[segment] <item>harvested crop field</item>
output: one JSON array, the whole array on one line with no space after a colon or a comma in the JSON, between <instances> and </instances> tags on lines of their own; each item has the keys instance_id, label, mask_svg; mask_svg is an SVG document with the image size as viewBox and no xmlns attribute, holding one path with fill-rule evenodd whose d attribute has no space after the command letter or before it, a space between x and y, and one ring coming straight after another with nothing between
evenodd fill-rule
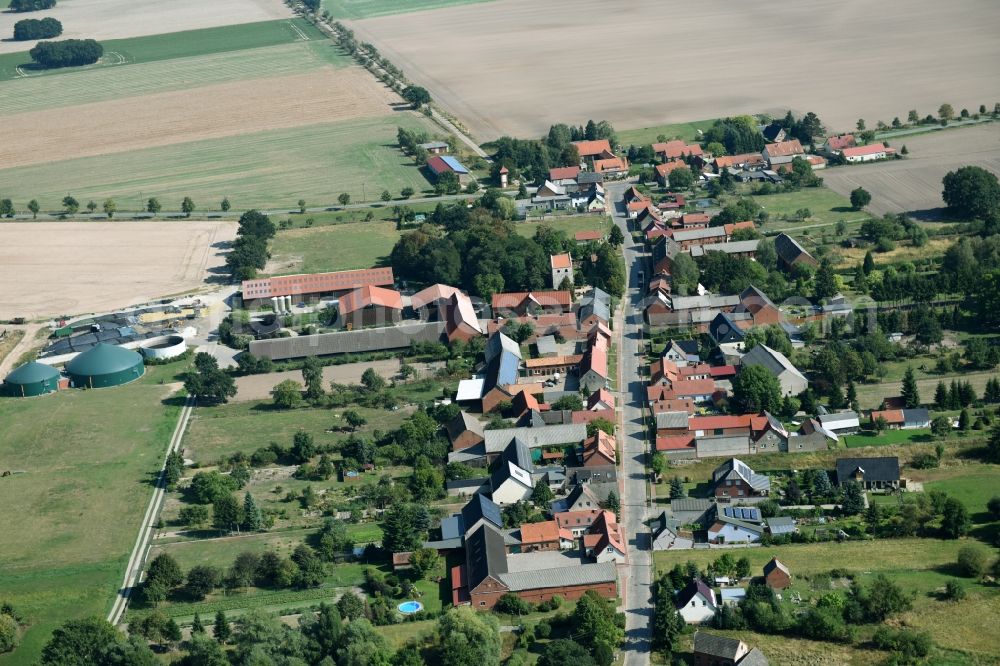
<instances>
[{"instance_id":1,"label":"harvested crop field","mask_svg":"<svg viewBox=\"0 0 1000 666\"><path fill-rule=\"evenodd\" d=\"M224 264L224 246L235 237L235 222L181 221L109 222L44 222L0 224L0 289L4 295L0 307L0 318L24 317L36 318L102 311L200 288L213 271Z\"/></svg>"},{"instance_id":2,"label":"harvested crop field","mask_svg":"<svg viewBox=\"0 0 1000 666\"><path fill-rule=\"evenodd\" d=\"M203 87L12 115L3 119L7 139L0 147L0 162L7 167L15 167L251 133L255 132L388 114L395 98L367 72L359 68L336 69L327 67L311 73L229 82Z\"/></svg>"},{"instance_id":3,"label":"harvested crop field","mask_svg":"<svg viewBox=\"0 0 1000 666\"><path fill-rule=\"evenodd\" d=\"M945 100L957 109L994 103L1000 96L996 67L1000 52L995 28L1000 22L1000 5L992 0L967 0L960 10L933 0L912 0L897 12L880 12L867 0L809 0L777 4L763 0L705 3L658 0L612 3L602 0L549 0L541 12L537 0L501 0L494 2L350 22L358 37L371 43L460 119L482 141L502 135L539 136L555 122L583 123L587 118L608 119L621 129L755 112L815 111L831 129L852 129L858 118L891 120L913 108L932 113ZM937 43L948 48L924 48Z\"/></svg>"},{"instance_id":4,"label":"harvested crop field","mask_svg":"<svg viewBox=\"0 0 1000 666\"><path fill-rule=\"evenodd\" d=\"M181 31L210 27L264 21L292 17L292 12L279 0L171 0L167 2L160 0L60 0L54 9L30 13L32 18L54 17L61 21L65 30L60 38L88 38L103 40ZM6 37L12 33L14 23L25 15L0 12L0 33ZM34 41L17 42L4 40L0 44L0 53L8 53L28 50L34 46Z\"/></svg>"},{"instance_id":5,"label":"harvested crop field","mask_svg":"<svg viewBox=\"0 0 1000 666\"><path fill-rule=\"evenodd\" d=\"M866 208L874 214L909 212L920 218L933 219L941 216L943 204L941 197L943 176L948 172L967 165L976 165L989 169L1000 176L1000 123L990 123L973 127L945 130L909 137L900 137L890 142L898 149L905 144L909 152L907 159L830 169L821 174L826 185L845 196L858 187L862 187L872 193L872 203Z\"/></svg>"}]
</instances>

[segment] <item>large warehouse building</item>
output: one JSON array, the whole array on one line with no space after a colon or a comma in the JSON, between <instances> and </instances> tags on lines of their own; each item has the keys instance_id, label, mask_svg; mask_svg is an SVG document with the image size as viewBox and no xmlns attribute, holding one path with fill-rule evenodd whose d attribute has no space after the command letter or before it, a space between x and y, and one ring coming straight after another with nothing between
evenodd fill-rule
<instances>
[{"instance_id":1,"label":"large warehouse building","mask_svg":"<svg viewBox=\"0 0 1000 666\"><path fill-rule=\"evenodd\" d=\"M20 397L38 396L57 391L60 376L59 372L50 366L36 362L30 362L19 367L7 376L4 381L4 386L8 395Z\"/></svg>"},{"instance_id":2,"label":"large warehouse building","mask_svg":"<svg viewBox=\"0 0 1000 666\"><path fill-rule=\"evenodd\" d=\"M73 386L80 388L101 388L121 385L139 378L145 373L142 356L137 352L102 343L80 354L68 362L65 367Z\"/></svg>"},{"instance_id":3,"label":"large warehouse building","mask_svg":"<svg viewBox=\"0 0 1000 666\"><path fill-rule=\"evenodd\" d=\"M273 300L288 297L295 302L315 302L325 297L336 297L363 287L391 287L395 281L391 267L376 268L312 274L301 274L252 279L243 281L241 287L242 296L244 307L252 308L272 304ZM283 307L276 307L280 312Z\"/></svg>"}]
</instances>

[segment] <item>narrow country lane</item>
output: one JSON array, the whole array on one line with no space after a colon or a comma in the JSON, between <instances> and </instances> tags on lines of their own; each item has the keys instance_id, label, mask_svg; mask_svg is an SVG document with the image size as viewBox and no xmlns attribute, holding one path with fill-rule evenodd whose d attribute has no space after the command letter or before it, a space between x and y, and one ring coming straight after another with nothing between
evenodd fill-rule
<instances>
[{"instance_id":1,"label":"narrow country lane","mask_svg":"<svg viewBox=\"0 0 1000 666\"><path fill-rule=\"evenodd\" d=\"M626 631L625 666L650 664L651 638L650 627L652 618L651 585L653 573L650 532L645 522L649 516L649 503L646 468L647 432L643 422L644 384L640 372L643 325L642 317L643 285L648 274L645 264L644 248L632 240L624 210L619 210L619 202L629 182L607 185L608 200L614 207L614 223L618 225L626 239L623 249L625 258L628 288L615 320L618 339L618 351L621 449L623 459L621 472L623 476L622 521L630 545L625 593Z\"/></svg>"}]
</instances>

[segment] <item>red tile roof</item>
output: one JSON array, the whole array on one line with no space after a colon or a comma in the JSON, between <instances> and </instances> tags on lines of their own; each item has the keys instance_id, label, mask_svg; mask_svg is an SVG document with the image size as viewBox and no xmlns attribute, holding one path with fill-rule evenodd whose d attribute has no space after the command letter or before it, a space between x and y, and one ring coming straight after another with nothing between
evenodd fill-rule
<instances>
[{"instance_id":1,"label":"red tile roof","mask_svg":"<svg viewBox=\"0 0 1000 666\"><path fill-rule=\"evenodd\" d=\"M720 156L715 158L715 163L717 169L741 165L742 164L759 164L764 162L763 156L758 153L746 153L730 156Z\"/></svg>"},{"instance_id":2,"label":"red tile roof","mask_svg":"<svg viewBox=\"0 0 1000 666\"><path fill-rule=\"evenodd\" d=\"M520 526L521 540L522 544L533 544L550 542L559 540L559 525L554 519L549 521L534 523L525 523Z\"/></svg>"},{"instance_id":3,"label":"red tile roof","mask_svg":"<svg viewBox=\"0 0 1000 666\"><path fill-rule=\"evenodd\" d=\"M672 388L677 397L708 395L715 393L715 385L713 379L692 379L674 382Z\"/></svg>"},{"instance_id":4,"label":"red tile roof","mask_svg":"<svg viewBox=\"0 0 1000 666\"><path fill-rule=\"evenodd\" d=\"M686 213L680 217L681 224L685 226L697 224L702 224L710 222L710 215L703 213Z\"/></svg>"},{"instance_id":5,"label":"red tile roof","mask_svg":"<svg viewBox=\"0 0 1000 666\"><path fill-rule=\"evenodd\" d=\"M602 431L598 431L594 436L586 439L583 446L583 463L585 467L612 464L616 464L616 443L614 437Z\"/></svg>"},{"instance_id":6,"label":"red tile roof","mask_svg":"<svg viewBox=\"0 0 1000 666\"><path fill-rule=\"evenodd\" d=\"M705 416L697 417L690 417L688 425L689 431L724 429L750 428L752 414L744 414L742 415Z\"/></svg>"},{"instance_id":7,"label":"red tile roof","mask_svg":"<svg viewBox=\"0 0 1000 666\"><path fill-rule=\"evenodd\" d=\"M582 354L571 355L548 357L544 357L524 360L524 368L531 369L574 365L578 365L583 358Z\"/></svg>"},{"instance_id":8,"label":"red tile roof","mask_svg":"<svg viewBox=\"0 0 1000 666\"><path fill-rule=\"evenodd\" d=\"M460 291L455 287L443 284L435 284L416 293L411 298L411 306L414 310L418 310L435 301L450 299L452 295Z\"/></svg>"},{"instance_id":9,"label":"red tile roof","mask_svg":"<svg viewBox=\"0 0 1000 666\"><path fill-rule=\"evenodd\" d=\"M700 145L696 144L687 145L684 140L674 140L663 143L656 143L652 145L654 153L663 155L669 160L679 158L684 155L701 155L703 151Z\"/></svg>"},{"instance_id":10,"label":"red tile roof","mask_svg":"<svg viewBox=\"0 0 1000 666\"><path fill-rule=\"evenodd\" d=\"M590 527L601 512L599 509L590 510L570 511L556 513L552 516L561 529L568 529L584 527Z\"/></svg>"},{"instance_id":11,"label":"red tile roof","mask_svg":"<svg viewBox=\"0 0 1000 666\"><path fill-rule=\"evenodd\" d=\"M734 223L722 225L726 236L731 236L736 231L742 229L756 229L754 222L750 221L745 221Z\"/></svg>"},{"instance_id":12,"label":"red tile roof","mask_svg":"<svg viewBox=\"0 0 1000 666\"><path fill-rule=\"evenodd\" d=\"M885 152L886 150L885 146L881 143L877 143L864 146L843 149L841 153L845 158L850 157L856 157L881 153Z\"/></svg>"},{"instance_id":13,"label":"red tile roof","mask_svg":"<svg viewBox=\"0 0 1000 666\"><path fill-rule=\"evenodd\" d=\"M564 254L551 255L550 257L551 269L565 269L572 268L572 259L570 253L562 253Z\"/></svg>"},{"instance_id":14,"label":"red tile roof","mask_svg":"<svg viewBox=\"0 0 1000 666\"><path fill-rule=\"evenodd\" d=\"M655 447L657 451L681 450L695 447L694 435L686 434L688 435L679 435L657 436L655 439Z\"/></svg>"},{"instance_id":15,"label":"red tile roof","mask_svg":"<svg viewBox=\"0 0 1000 666\"><path fill-rule=\"evenodd\" d=\"M567 167L559 167L551 168L549 174L549 180L554 182L554 181L566 179L576 179L580 171L580 166L569 166Z\"/></svg>"},{"instance_id":16,"label":"red tile roof","mask_svg":"<svg viewBox=\"0 0 1000 666\"><path fill-rule=\"evenodd\" d=\"M765 149L770 157L788 156L804 154L804 151L798 139L779 142L765 146Z\"/></svg>"},{"instance_id":17,"label":"red tile roof","mask_svg":"<svg viewBox=\"0 0 1000 666\"><path fill-rule=\"evenodd\" d=\"M903 410L893 410L871 411L871 420L874 421L881 417L885 419L888 424L901 424L905 422Z\"/></svg>"},{"instance_id":18,"label":"red tile roof","mask_svg":"<svg viewBox=\"0 0 1000 666\"><path fill-rule=\"evenodd\" d=\"M609 141L605 139L599 140L587 140L572 142L577 149L581 158L590 157L604 153L613 154Z\"/></svg>"},{"instance_id":19,"label":"red tile roof","mask_svg":"<svg viewBox=\"0 0 1000 666\"><path fill-rule=\"evenodd\" d=\"M391 286L394 282L393 271L389 267L311 274L301 274L252 279L243 281L241 287L244 299L270 298L276 296L289 296L341 291L348 291L365 286Z\"/></svg>"},{"instance_id":20,"label":"red tile roof","mask_svg":"<svg viewBox=\"0 0 1000 666\"><path fill-rule=\"evenodd\" d=\"M692 416L696 410L695 404L691 399L677 398L671 399L653 400L650 408L653 415L663 412L668 412L683 411Z\"/></svg>"},{"instance_id":21,"label":"red tile roof","mask_svg":"<svg viewBox=\"0 0 1000 666\"><path fill-rule=\"evenodd\" d=\"M832 150L839 150L856 146L854 134L846 134L844 135L828 137L826 141L827 146Z\"/></svg>"},{"instance_id":22,"label":"red tile roof","mask_svg":"<svg viewBox=\"0 0 1000 666\"><path fill-rule=\"evenodd\" d=\"M593 545L597 550L602 550L609 545L624 554L626 550L622 533L614 513L610 511L602 511L591 526L589 532L600 535L600 539ZM585 537L585 545L588 545L587 540Z\"/></svg>"},{"instance_id":23,"label":"red tile roof","mask_svg":"<svg viewBox=\"0 0 1000 666\"><path fill-rule=\"evenodd\" d=\"M366 286L353 291L340 298L338 308L340 315L344 316L369 306L375 306L399 310L403 307L400 293L396 291L373 286Z\"/></svg>"},{"instance_id":24,"label":"red tile roof","mask_svg":"<svg viewBox=\"0 0 1000 666\"><path fill-rule=\"evenodd\" d=\"M687 168L688 166L686 163L680 160L675 160L656 165L654 168L658 176L665 177L674 170L681 168Z\"/></svg>"},{"instance_id":25,"label":"red tile roof","mask_svg":"<svg viewBox=\"0 0 1000 666\"><path fill-rule=\"evenodd\" d=\"M607 409L603 410L585 410L573 411L571 417L572 424L587 424L597 419L602 418L613 421L616 416L614 409Z\"/></svg>"},{"instance_id":26,"label":"red tile roof","mask_svg":"<svg viewBox=\"0 0 1000 666\"><path fill-rule=\"evenodd\" d=\"M569 291L561 291L552 290L548 291L522 292L510 292L494 294L492 298L492 308L497 309L516 309L522 306L526 301L530 300L544 306L555 306L570 307L572 303L572 298Z\"/></svg>"},{"instance_id":27,"label":"red tile roof","mask_svg":"<svg viewBox=\"0 0 1000 666\"><path fill-rule=\"evenodd\" d=\"M713 366L708 369L712 378L726 378L735 376L737 371L736 367L731 365L725 365L721 366Z\"/></svg>"},{"instance_id":28,"label":"red tile roof","mask_svg":"<svg viewBox=\"0 0 1000 666\"><path fill-rule=\"evenodd\" d=\"M575 233L574 239L578 242L583 242L600 240L603 236L601 231L583 231Z\"/></svg>"},{"instance_id":29,"label":"red tile roof","mask_svg":"<svg viewBox=\"0 0 1000 666\"><path fill-rule=\"evenodd\" d=\"M627 164L623 159L616 157L610 157L612 158L600 159L594 159L594 171L597 173L603 173L609 171L624 171L628 169Z\"/></svg>"}]
</instances>

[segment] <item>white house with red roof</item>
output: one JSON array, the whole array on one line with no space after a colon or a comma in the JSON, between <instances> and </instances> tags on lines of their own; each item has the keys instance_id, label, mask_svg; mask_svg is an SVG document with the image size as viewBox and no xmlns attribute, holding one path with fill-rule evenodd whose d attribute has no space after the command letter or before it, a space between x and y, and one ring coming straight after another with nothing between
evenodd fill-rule
<instances>
[{"instance_id":1,"label":"white house with red roof","mask_svg":"<svg viewBox=\"0 0 1000 666\"><path fill-rule=\"evenodd\" d=\"M840 155L849 163L858 163L886 159L890 153L895 154L894 150L888 148L881 143L867 145L849 148L846 148L840 151Z\"/></svg>"}]
</instances>

